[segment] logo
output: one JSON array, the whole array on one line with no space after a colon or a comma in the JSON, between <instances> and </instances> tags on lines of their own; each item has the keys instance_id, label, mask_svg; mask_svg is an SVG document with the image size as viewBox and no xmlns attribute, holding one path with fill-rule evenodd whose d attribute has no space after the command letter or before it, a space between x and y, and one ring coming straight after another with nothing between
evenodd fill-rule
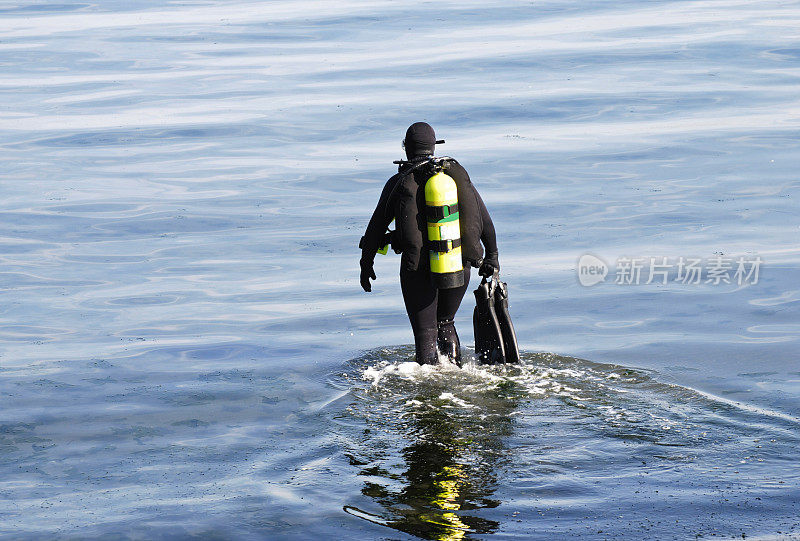
<instances>
[{"instance_id":1,"label":"logo","mask_svg":"<svg viewBox=\"0 0 800 541\"><path fill-rule=\"evenodd\" d=\"M759 255L733 256L715 252L715 256L704 259L700 257L688 257L642 256L638 257L622 256L616 259L611 282L616 285L649 285L666 286L677 284L697 286L712 285L751 286L759 283L761 271L764 262ZM600 258L591 254L584 254L579 259L577 268L578 280L582 286L589 287L605 281L610 267Z\"/></svg>"},{"instance_id":2,"label":"logo","mask_svg":"<svg viewBox=\"0 0 800 541\"><path fill-rule=\"evenodd\" d=\"M603 282L608 273L608 265L600 258L590 254L584 254L579 258L577 270L579 283L583 286L589 287L597 284Z\"/></svg>"}]
</instances>

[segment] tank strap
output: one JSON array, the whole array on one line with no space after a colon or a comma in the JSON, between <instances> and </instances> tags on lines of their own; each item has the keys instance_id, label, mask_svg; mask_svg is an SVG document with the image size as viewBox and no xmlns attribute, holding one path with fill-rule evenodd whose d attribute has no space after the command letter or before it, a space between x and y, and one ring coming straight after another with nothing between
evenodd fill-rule
<instances>
[{"instance_id":1,"label":"tank strap","mask_svg":"<svg viewBox=\"0 0 800 541\"><path fill-rule=\"evenodd\" d=\"M426 206L426 214L429 221L436 222L455 214L459 212L458 202L451 205L433 206Z\"/></svg>"},{"instance_id":2,"label":"tank strap","mask_svg":"<svg viewBox=\"0 0 800 541\"><path fill-rule=\"evenodd\" d=\"M395 164L399 164L399 172L388 179L387 184L394 185L386 201L385 213L389 215L393 214L394 199L397 192L405 177L412 174L420 168L429 164L433 158L432 157L416 162L410 162L402 160L394 161Z\"/></svg>"},{"instance_id":3,"label":"tank strap","mask_svg":"<svg viewBox=\"0 0 800 541\"><path fill-rule=\"evenodd\" d=\"M447 252L452 250L461 246L461 238L450 240L432 240L428 241L430 251L441 252Z\"/></svg>"}]
</instances>

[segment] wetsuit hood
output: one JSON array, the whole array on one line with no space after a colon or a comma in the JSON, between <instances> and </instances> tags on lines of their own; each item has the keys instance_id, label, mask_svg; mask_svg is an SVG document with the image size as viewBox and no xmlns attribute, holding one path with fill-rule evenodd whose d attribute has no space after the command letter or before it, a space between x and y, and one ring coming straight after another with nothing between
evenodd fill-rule
<instances>
[{"instance_id":1,"label":"wetsuit hood","mask_svg":"<svg viewBox=\"0 0 800 541\"><path fill-rule=\"evenodd\" d=\"M418 122L413 124L407 129L404 141L404 145L407 157L410 160L420 157L433 155L436 142L436 137L433 128L428 124L424 122Z\"/></svg>"}]
</instances>

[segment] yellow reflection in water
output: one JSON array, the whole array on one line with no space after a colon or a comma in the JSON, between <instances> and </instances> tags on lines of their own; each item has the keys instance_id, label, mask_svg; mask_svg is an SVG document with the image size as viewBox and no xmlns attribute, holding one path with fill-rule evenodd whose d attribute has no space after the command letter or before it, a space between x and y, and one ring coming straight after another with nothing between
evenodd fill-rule
<instances>
[{"instance_id":1,"label":"yellow reflection in water","mask_svg":"<svg viewBox=\"0 0 800 541\"><path fill-rule=\"evenodd\" d=\"M346 512L373 522L426 539L441 541L471 540L471 534L484 534L496 531L500 523L475 515L473 511L500 506L500 502L490 499L495 490L498 459L506 455L503 440L512 432L510 414L516 407L515 400L495 395L477 405L457 410L439 403L442 390L433 388L403 401L417 406L394 413L403 423L386 423L390 434L412 442L401 451L406 467L404 472L392 471L391 453L376 453L369 438L357 454L364 459L362 474L368 478L361 493L377 502L386 512L382 516L374 515L350 506L345 507Z\"/></svg>"}]
</instances>

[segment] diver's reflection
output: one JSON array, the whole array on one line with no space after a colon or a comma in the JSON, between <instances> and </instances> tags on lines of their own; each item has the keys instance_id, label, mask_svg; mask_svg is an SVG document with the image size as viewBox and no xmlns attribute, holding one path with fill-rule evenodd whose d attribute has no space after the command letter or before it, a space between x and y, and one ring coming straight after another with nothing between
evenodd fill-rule
<instances>
[{"instance_id":1,"label":"diver's reflection","mask_svg":"<svg viewBox=\"0 0 800 541\"><path fill-rule=\"evenodd\" d=\"M406 468L402 474L393 474L372 462L360 472L373 480L365 482L362 493L378 502L387 512L387 516L377 517L352 508L344 508L349 513L425 539L444 540L470 539L469 533L492 533L501 525L496 521L475 516L469 511L500 506L501 501L490 499L497 487L497 471L504 466L508 454L503 441L512 431L510 414L516 406L515 401L506 397L483 397L481 406L472 408L448 408L437 399L439 392L416 397L409 402L418 404L407 414L402 436L415 442L403 449L402 454Z\"/></svg>"}]
</instances>

